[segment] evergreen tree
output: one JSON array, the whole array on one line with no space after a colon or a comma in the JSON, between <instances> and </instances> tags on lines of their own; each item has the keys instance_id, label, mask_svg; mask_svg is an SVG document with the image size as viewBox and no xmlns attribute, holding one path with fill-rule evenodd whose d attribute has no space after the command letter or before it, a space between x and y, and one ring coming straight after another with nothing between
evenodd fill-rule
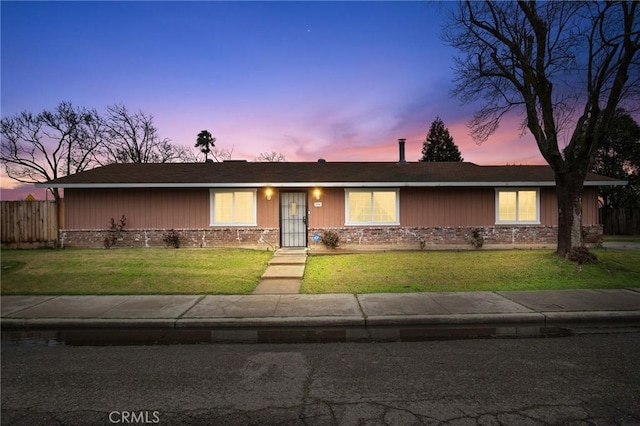
<instances>
[{"instance_id":1,"label":"evergreen tree","mask_svg":"<svg viewBox=\"0 0 640 426\"><path fill-rule=\"evenodd\" d=\"M438 161L463 161L461 154L440 117L437 117L435 121L432 123L423 146L421 161L437 162Z\"/></svg>"},{"instance_id":2,"label":"evergreen tree","mask_svg":"<svg viewBox=\"0 0 640 426\"><path fill-rule=\"evenodd\" d=\"M605 134L597 151L591 171L595 173L628 181L628 186L600 187L600 200L603 207L608 208L618 208L640 206L640 126L633 117L620 108L612 120L611 130Z\"/></svg>"},{"instance_id":3,"label":"evergreen tree","mask_svg":"<svg viewBox=\"0 0 640 426\"><path fill-rule=\"evenodd\" d=\"M208 155L211 151L215 144L216 138L212 137L211 133L207 130L202 130L197 136L197 141L195 145L196 148L199 148L202 153L205 154L205 162L207 161Z\"/></svg>"}]
</instances>

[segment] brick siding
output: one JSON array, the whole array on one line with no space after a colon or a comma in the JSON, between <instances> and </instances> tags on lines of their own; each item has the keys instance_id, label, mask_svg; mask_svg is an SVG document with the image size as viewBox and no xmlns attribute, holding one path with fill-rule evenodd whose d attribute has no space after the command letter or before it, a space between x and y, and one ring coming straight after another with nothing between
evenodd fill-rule
<instances>
[{"instance_id":1,"label":"brick siding","mask_svg":"<svg viewBox=\"0 0 640 426\"><path fill-rule=\"evenodd\" d=\"M360 249L373 248L392 249L473 249L473 231L477 230L485 248L530 247L553 247L557 241L557 226L490 226L485 227L351 227L329 228L310 228L308 241L310 249L323 248L322 243L313 243L313 235L329 230L336 232L340 238L338 247ZM230 228L182 229L174 230L179 234L181 247L237 247L275 250L279 245L279 230L275 228ZM163 247L167 244L162 240L169 230L165 229L125 229L115 247ZM109 230L82 230L69 229L60 231L61 247L103 247L105 238L109 235ZM601 225L584 226L585 243L595 245L602 243L603 229Z\"/></svg>"},{"instance_id":2,"label":"brick siding","mask_svg":"<svg viewBox=\"0 0 640 426\"><path fill-rule=\"evenodd\" d=\"M279 243L279 230L275 228L237 228L180 229L175 229L179 236L181 247L236 247L266 249L276 249ZM116 241L115 247L165 247L166 243L162 240L169 231L168 229L125 229L122 233L120 238ZM103 247L105 238L109 235L109 230L60 230L61 247Z\"/></svg>"},{"instance_id":3,"label":"brick siding","mask_svg":"<svg viewBox=\"0 0 640 426\"><path fill-rule=\"evenodd\" d=\"M557 226L536 226L498 226L476 227L353 227L310 229L310 246L322 246L322 243L313 244L313 234L321 235L326 230L331 230L339 235L339 247L356 249L369 247L373 248L408 249L443 249L454 248L458 249L473 248L473 234L476 229L484 247L500 248L505 247L527 247L554 246L557 242ZM594 245L601 244L603 230L601 225L584 226L585 238L585 243Z\"/></svg>"}]
</instances>

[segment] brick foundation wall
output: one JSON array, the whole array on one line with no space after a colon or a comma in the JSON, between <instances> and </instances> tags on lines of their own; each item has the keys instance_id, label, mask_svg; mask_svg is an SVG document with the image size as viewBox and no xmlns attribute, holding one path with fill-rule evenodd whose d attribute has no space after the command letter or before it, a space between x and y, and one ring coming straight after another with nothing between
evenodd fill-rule
<instances>
[{"instance_id":1,"label":"brick foundation wall","mask_svg":"<svg viewBox=\"0 0 640 426\"><path fill-rule=\"evenodd\" d=\"M276 250L279 244L279 230L275 228L237 228L179 229L175 229L179 236L181 247L237 247ZM166 245L163 239L170 230L164 229L125 229L122 233L120 238L116 241L115 247L165 247ZM61 247L90 247L99 248L104 246L104 240L109 234L109 230L60 230Z\"/></svg>"},{"instance_id":2,"label":"brick foundation wall","mask_svg":"<svg viewBox=\"0 0 640 426\"><path fill-rule=\"evenodd\" d=\"M489 227L433 227L429 228L409 227L366 227L310 228L308 232L309 248L323 248L322 243L313 243L313 237L316 233L320 235L327 229L339 234L339 248L428 249L441 249L454 248L458 249L473 248L473 233L476 229L484 247L513 247L542 246L553 247L557 242L557 226L491 226ZM233 228L176 229L180 239L181 247L238 247L276 250L279 246L279 230L275 228ZM170 231L166 229L132 229L124 231L116 243L115 247L165 247L164 236ZM110 234L108 230L60 230L61 247L103 247L105 238ZM599 245L602 241L603 229L601 225L583 226L585 243L591 245Z\"/></svg>"},{"instance_id":3,"label":"brick foundation wall","mask_svg":"<svg viewBox=\"0 0 640 426\"><path fill-rule=\"evenodd\" d=\"M309 247L322 247L322 243L313 244L313 234L321 235L326 229L337 233L339 237L339 247L348 248L386 247L392 249L426 249L453 248L474 248L474 230L478 231L478 236L484 247L495 247L554 246L557 242L557 226L492 226L488 227L432 227L428 228L410 227L353 227L309 229ZM595 245L602 243L603 229L601 225L584 226L585 243Z\"/></svg>"}]
</instances>

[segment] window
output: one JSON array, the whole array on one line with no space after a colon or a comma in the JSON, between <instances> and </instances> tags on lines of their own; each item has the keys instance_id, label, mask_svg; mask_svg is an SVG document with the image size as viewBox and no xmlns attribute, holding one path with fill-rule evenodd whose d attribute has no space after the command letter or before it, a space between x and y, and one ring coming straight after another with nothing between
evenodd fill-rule
<instances>
[{"instance_id":1,"label":"window","mask_svg":"<svg viewBox=\"0 0 640 426\"><path fill-rule=\"evenodd\" d=\"M226 225L237 226L243 225L248 226L256 226L256 190L243 190L237 191L211 190L211 225L214 226Z\"/></svg>"},{"instance_id":2,"label":"window","mask_svg":"<svg viewBox=\"0 0 640 426\"><path fill-rule=\"evenodd\" d=\"M345 223L348 225L398 225L399 210L398 205L398 190L346 190L345 217Z\"/></svg>"},{"instance_id":3,"label":"window","mask_svg":"<svg viewBox=\"0 0 640 426\"><path fill-rule=\"evenodd\" d=\"M496 224L515 224L519 223L530 224L540 224L539 211L539 190L535 189L496 189Z\"/></svg>"}]
</instances>

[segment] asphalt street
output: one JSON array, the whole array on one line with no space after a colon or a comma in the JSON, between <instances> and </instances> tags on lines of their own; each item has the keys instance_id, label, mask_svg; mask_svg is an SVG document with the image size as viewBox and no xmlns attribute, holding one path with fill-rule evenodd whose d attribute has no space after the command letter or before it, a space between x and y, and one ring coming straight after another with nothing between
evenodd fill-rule
<instances>
[{"instance_id":1,"label":"asphalt street","mask_svg":"<svg viewBox=\"0 0 640 426\"><path fill-rule=\"evenodd\" d=\"M8 343L2 347L2 425L103 425L107 424L216 425L274 424L291 425L410 425L414 424L445 425L640 424L640 333L582 335L562 338L503 339L381 343L280 344L75 347L18 346Z\"/></svg>"}]
</instances>

